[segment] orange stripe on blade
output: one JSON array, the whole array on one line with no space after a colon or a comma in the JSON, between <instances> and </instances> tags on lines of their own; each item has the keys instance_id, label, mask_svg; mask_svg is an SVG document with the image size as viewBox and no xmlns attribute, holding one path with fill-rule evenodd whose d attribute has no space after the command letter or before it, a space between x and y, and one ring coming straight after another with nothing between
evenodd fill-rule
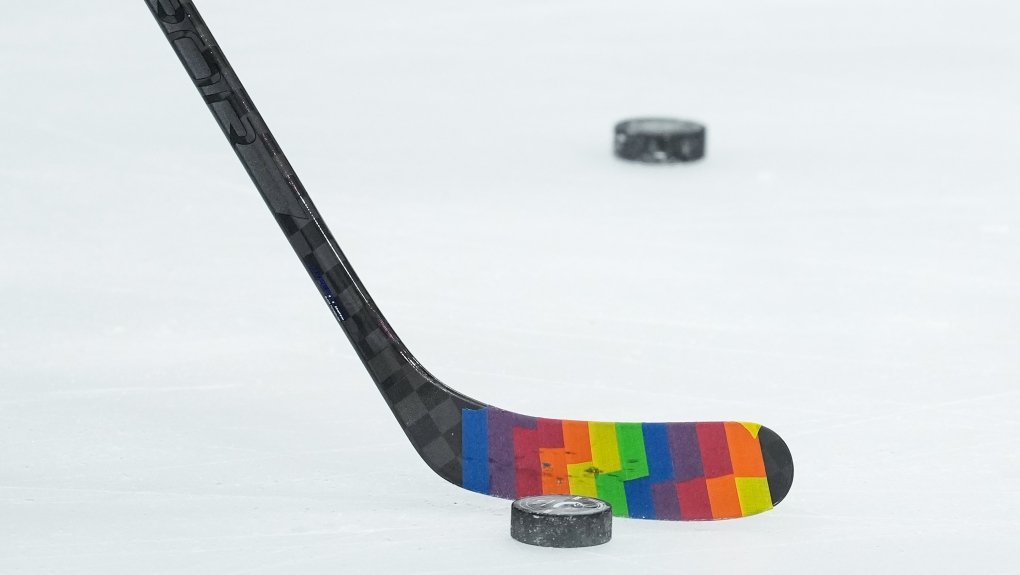
<instances>
[{"instance_id":1,"label":"orange stripe on blade","mask_svg":"<svg viewBox=\"0 0 1020 575\"><path fill-rule=\"evenodd\" d=\"M726 436L734 475L738 477L766 477L766 473L759 441L756 437L752 436L749 430L742 423L726 422L725 427Z\"/></svg>"},{"instance_id":2,"label":"orange stripe on blade","mask_svg":"<svg viewBox=\"0 0 1020 575\"><path fill-rule=\"evenodd\" d=\"M592 461L592 455L589 434L589 424L585 421L575 421L565 420L562 422L563 428L563 436L566 459L566 463L571 464L588 462Z\"/></svg>"},{"instance_id":3,"label":"orange stripe on blade","mask_svg":"<svg viewBox=\"0 0 1020 575\"><path fill-rule=\"evenodd\" d=\"M543 494L569 494L570 492L566 454L564 448L540 448L540 457L542 468L542 480Z\"/></svg>"},{"instance_id":4,"label":"orange stripe on blade","mask_svg":"<svg viewBox=\"0 0 1020 575\"><path fill-rule=\"evenodd\" d=\"M736 518L743 516L735 481L733 475L726 475L715 478L710 478L706 480L713 518L717 519Z\"/></svg>"}]
</instances>

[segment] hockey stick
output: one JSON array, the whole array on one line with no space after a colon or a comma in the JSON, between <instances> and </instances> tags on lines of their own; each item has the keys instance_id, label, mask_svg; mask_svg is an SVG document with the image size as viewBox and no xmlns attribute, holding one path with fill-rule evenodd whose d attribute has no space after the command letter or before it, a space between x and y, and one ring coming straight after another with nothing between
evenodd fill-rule
<instances>
[{"instance_id":1,"label":"hockey stick","mask_svg":"<svg viewBox=\"0 0 1020 575\"><path fill-rule=\"evenodd\" d=\"M481 493L511 499L528 495L566 493L595 496L612 503L614 515L654 519L691 520L743 517L770 509L787 495L794 477L790 451L778 434L757 424L736 422L673 423L609 423L543 419L516 414L476 401L442 384L417 362L391 328L356 275L196 9L191 0L145 0L150 9L326 303L354 347L409 440L429 467L450 483Z\"/></svg>"}]
</instances>

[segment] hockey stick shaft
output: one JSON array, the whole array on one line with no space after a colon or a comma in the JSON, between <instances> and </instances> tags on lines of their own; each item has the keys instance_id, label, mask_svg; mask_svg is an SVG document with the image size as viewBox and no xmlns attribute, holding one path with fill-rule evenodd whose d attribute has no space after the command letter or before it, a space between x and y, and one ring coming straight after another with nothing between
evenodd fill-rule
<instances>
[{"instance_id":1,"label":"hockey stick shaft","mask_svg":"<svg viewBox=\"0 0 1020 575\"><path fill-rule=\"evenodd\" d=\"M293 225L288 219L315 226L322 233L324 244L317 249L337 260L344 270L345 288L354 287L368 300L354 274L286 157L192 2L185 0L146 0L166 36L235 152L268 206L280 223L285 233L292 232ZM321 280L322 266L317 272L311 267L308 272L339 321L345 321L346 315L335 299L336 295Z\"/></svg>"},{"instance_id":2,"label":"hockey stick shaft","mask_svg":"<svg viewBox=\"0 0 1020 575\"><path fill-rule=\"evenodd\" d=\"M380 345L403 358L411 357L370 297L316 209L300 180L192 2L188 0L145 0L181 62L249 175L290 242L316 287L366 365L378 357ZM365 339L377 331L381 332L367 349Z\"/></svg>"},{"instance_id":3,"label":"hockey stick shaft","mask_svg":"<svg viewBox=\"0 0 1020 575\"><path fill-rule=\"evenodd\" d=\"M458 485L462 485L461 448L461 414L464 409L483 409L485 405L445 386L419 364L396 335L367 292L319 214L301 182L191 0L146 0L149 9L293 248L323 299L347 336L404 432L425 462L442 477Z\"/></svg>"}]
</instances>

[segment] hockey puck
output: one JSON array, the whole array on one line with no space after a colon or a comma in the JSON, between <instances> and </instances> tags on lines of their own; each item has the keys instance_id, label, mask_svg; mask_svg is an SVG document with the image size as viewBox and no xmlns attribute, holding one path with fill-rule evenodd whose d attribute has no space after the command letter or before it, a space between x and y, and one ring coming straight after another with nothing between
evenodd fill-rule
<instances>
[{"instance_id":1,"label":"hockey puck","mask_svg":"<svg viewBox=\"0 0 1020 575\"><path fill-rule=\"evenodd\" d=\"M668 118L637 118L619 122L615 127L615 154L622 159L647 163L665 163L688 162L704 157L706 130L704 126L694 122Z\"/></svg>"},{"instance_id":2,"label":"hockey puck","mask_svg":"<svg viewBox=\"0 0 1020 575\"><path fill-rule=\"evenodd\" d=\"M612 530L612 507L605 501L585 496L553 494L527 497L513 501L511 508L511 536L516 540L527 544L546 547L567 548L585 547L603 544L611 540Z\"/></svg>"}]
</instances>

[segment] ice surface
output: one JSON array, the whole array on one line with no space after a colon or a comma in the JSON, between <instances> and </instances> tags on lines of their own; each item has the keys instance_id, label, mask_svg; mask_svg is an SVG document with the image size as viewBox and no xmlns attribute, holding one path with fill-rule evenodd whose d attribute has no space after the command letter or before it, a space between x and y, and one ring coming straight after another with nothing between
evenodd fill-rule
<instances>
[{"instance_id":1,"label":"ice surface","mask_svg":"<svg viewBox=\"0 0 1020 575\"><path fill-rule=\"evenodd\" d=\"M294 256L142 2L9 2L0 27L0 572L129 574L368 573L1014 573L1020 528L1020 351L1020 38L1016 33L1020 4L1007 1L798 1L560 0L389 2L205 0L198 6L368 288L409 347L441 380L471 396L519 412L555 417L622 420L755 420L785 437L798 465L793 491L774 512L711 524L617 520L611 544L581 551L532 548L509 539L509 505L442 482L417 458ZM662 167L620 163L611 154L613 124L622 118L655 115L690 118L708 125L707 158L698 164Z\"/></svg>"}]
</instances>

